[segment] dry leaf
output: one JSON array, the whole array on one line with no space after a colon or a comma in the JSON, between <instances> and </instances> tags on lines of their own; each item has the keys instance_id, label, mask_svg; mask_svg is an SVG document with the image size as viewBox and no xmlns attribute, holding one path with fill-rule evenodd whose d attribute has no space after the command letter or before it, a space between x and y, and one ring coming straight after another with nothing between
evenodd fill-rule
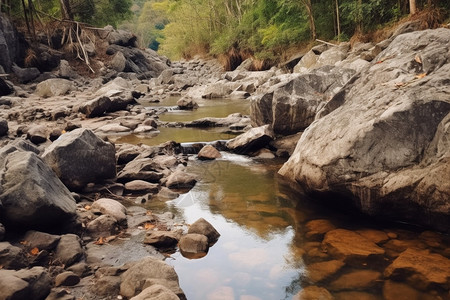
<instances>
[{"instance_id":1,"label":"dry leaf","mask_svg":"<svg viewBox=\"0 0 450 300\"><path fill-rule=\"evenodd\" d=\"M28 245L29 242L27 241L22 241L19 243L26 246L27 245Z\"/></svg>"},{"instance_id":2,"label":"dry leaf","mask_svg":"<svg viewBox=\"0 0 450 300\"><path fill-rule=\"evenodd\" d=\"M416 55L415 58L414 58L417 63L422 64L422 61L419 55Z\"/></svg>"},{"instance_id":3,"label":"dry leaf","mask_svg":"<svg viewBox=\"0 0 450 300\"><path fill-rule=\"evenodd\" d=\"M422 73L417 75L416 74L415 78L420 79L424 78L427 74L426 73Z\"/></svg>"},{"instance_id":4,"label":"dry leaf","mask_svg":"<svg viewBox=\"0 0 450 300\"><path fill-rule=\"evenodd\" d=\"M144 229L147 230L148 230L152 229L156 227L157 226L150 223L145 223L144 225Z\"/></svg>"},{"instance_id":5,"label":"dry leaf","mask_svg":"<svg viewBox=\"0 0 450 300\"><path fill-rule=\"evenodd\" d=\"M31 255L35 256L39 254L39 249L36 247L32 249L31 248L30 253Z\"/></svg>"},{"instance_id":6,"label":"dry leaf","mask_svg":"<svg viewBox=\"0 0 450 300\"><path fill-rule=\"evenodd\" d=\"M66 133L66 130L62 130L61 133L62 134Z\"/></svg>"},{"instance_id":7,"label":"dry leaf","mask_svg":"<svg viewBox=\"0 0 450 300\"><path fill-rule=\"evenodd\" d=\"M91 209L91 206L90 205L86 205L84 208L84 209L89 210Z\"/></svg>"},{"instance_id":8,"label":"dry leaf","mask_svg":"<svg viewBox=\"0 0 450 300\"><path fill-rule=\"evenodd\" d=\"M148 210L146 213L146 215L152 215L152 211Z\"/></svg>"},{"instance_id":9,"label":"dry leaf","mask_svg":"<svg viewBox=\"0 0 450 300\"><path fill-rule=\"evenodd\" d=\"M111 235L113 236L106 237L104 240L105 243L107 243L116 239L118 237L115 235Z\"/></svg>"},{"instance_id":10,"label":"dry leaf","mask_svg":"<svg viewBox=\"0 0 450 300\"><path fill-rule=\"evenodd\" d=\"M103 237L100 237L93 243L97 245L101 245L105 244L105 241Z\"/></svg>"}]
</instances>

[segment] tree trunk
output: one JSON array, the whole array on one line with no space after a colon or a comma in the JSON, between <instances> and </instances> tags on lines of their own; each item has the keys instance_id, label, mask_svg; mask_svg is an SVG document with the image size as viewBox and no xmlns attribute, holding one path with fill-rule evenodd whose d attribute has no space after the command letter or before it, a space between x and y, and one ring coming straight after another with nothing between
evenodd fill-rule
<instances>
[{"instance_id":1,"label":"tree trunk","mask_svg":"<svg viewBox=\"0 0 450 300\"><path fill-rule=\"evenodd\" d=\"M70 0L60 0L61 11L61 15L63 20L73 20L74 18L72 13L71 8L69 1Z\"/></svg>"},{"instance_id":2,"label":"tree trunk","mask_svg":"<svg viewBox=\"0 0 450 300\"><path fill-rule=\"evenodd\" d=\"M337 32L338 42L340 42L341 29L340 28L340 20L339 5L338 0L335 0L336 12L336 16Z\"/></svg>"},{"instance_id":3,"label":"tree trunk","mask_svg":"<svg viewBox=\"0 0 450 300\"><path fill-rule=\"evenodd\" d=\"M316 29L314 16L312 7L311 0L302 0L302 2L307 10L309 22L310 24L311 36L312 40L315 40L317 36L316 35Z\"/></svg>"},{"instance_id":4,"label":"tree trunk","mask_svg":"<svg viewBox=\"0 0 450 300\"><path fill-rule=\"evenodd\" d=\"M417 11L416 6L416 0L409 0L410 11L410 15L412 15L416 14Z\"/></svg>"},{"instance_id":5,"label":"tree trunk","mask_svg":"<svg viewBox=\"0 0 450 300\"><path fill-rule=\"evenodd\" d=\"M362 4L362 0L358 0L357 7L357 17L356 32L358 33L362 33L363 31L363 19Z\"/></svg>"}]
</instances>

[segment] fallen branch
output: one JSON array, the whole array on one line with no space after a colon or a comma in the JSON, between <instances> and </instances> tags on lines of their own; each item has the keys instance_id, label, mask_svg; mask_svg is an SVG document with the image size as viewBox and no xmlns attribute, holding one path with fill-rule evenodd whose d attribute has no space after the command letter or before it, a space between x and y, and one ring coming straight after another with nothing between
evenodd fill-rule
<instances>
[{"instance_id":1,"label":"fallen branch","mask_svg":"<svg viewBox=\"0 0 450 300\"><path fill-rule=\"evenodd\" d=\"M330 46L334 46L337 47L338 45L331 43L318 39L315 40L322 43L323 43Z\"/></svg>"}]
</instances>

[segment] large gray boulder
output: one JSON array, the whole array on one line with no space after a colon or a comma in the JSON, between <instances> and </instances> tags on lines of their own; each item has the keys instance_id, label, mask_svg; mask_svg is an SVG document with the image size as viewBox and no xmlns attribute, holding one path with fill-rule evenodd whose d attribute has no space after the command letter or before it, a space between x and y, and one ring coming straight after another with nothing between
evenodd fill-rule
<instances>
[{"instance_id":1,"label":"large gray boulder","mask_svg":"<svg viewBox=\"0 0 450 300\"><path fill-rule=\"evenodd\" d=\"M341 196L330 199L346 199L368 215L378 215L431 226L450 232L450 183L448 179L450 172L450 88L448 77L450 70L450 30L442 28L400 35L364 69L354 81L350 83L331 99L318 115L318 119L304 132L294 153L279 173L302 184L308 192L318 192L324 195L337 194Z\"/></svg>"},{"instance_id":2,"label":"large gray boulder","mask_svg":"<svg viewBox=\"0 0 450 300\"><path fill-rule=\"evenodd\" d=\"M261 126L267 124L271 125L275 133L287 135L296 133L308 127L314 120L317 113L336 92L351 78L355 71L350 69L326 66L305 74L291 76L270 88L268 92L254 97L251 101L250 112L253 126Z\"/></svg>"},{"instance_id":3,"label":"large gray boulder","mask_svg":"<svg viewBox=\"0 0 450 300\"><path fill-rule=\"evenodd\" d=\"M26 228L47 228L56 226L61 227L62 224L71 225L76 215L76 206L75 201L68 190L62 183L51 169L35 153L26 151L14 151L4 156L1 163L1 177L0 181L1 187L0 201L3 205L0 216L1 220L7 227L12 226Z\"/></svg>"},{"instance_id":4,"label":"large gray boulder","mask_svg":"<svg viewBox=\"0 0 450 300\"><path fill-rule=\"evenodd\" d=\"M100 182L107 179L116 177L115 154L115 149L113 145L100 139L91 130L79 128L63 135L55 141L48 147L42 156L45 162L49 165L62 181L69 189L78 190L84 187L87 183L94 182Z\"/></svg>"},{"instance_id":5,"label":"large gray boulder","mask_svg":"<svg viewBox=\"0 0 450 300\"><path fill-rule=\"evenodd\" d=\"M55 96L62 96L66 94L71 90L73 89L73 85L72 82L66 79L58 78L52 78L39 83L36 87L36 89L35 93L41 97L45 98Z\"/></svg>"},{"instance_id":6,"label":"large gray boulder","mask_svg":"<svg viewBox=\"0 0 450 300\"><path fill-rule=\"evenodd\" d=\"M1 13L0 14L0 66L3 67L6 72L10 72L12 66L14 62L22 61L25 53L23 38L19 38L19 34L12 24L7 16Z\"/></svg>"}]
</instances>

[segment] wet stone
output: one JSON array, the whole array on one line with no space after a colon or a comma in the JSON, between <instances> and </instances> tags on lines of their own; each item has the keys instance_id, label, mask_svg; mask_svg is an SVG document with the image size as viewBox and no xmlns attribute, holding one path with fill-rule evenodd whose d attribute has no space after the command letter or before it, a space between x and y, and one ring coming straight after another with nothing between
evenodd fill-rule
<instances>
[{"instance_id":1,"label":"wet stone","mask_svg":"<svg viewBox=\"0 0 450 300\"><path fill-rule=\"evenodd\" d=\"M328 232L337 228L328 220L324 219L316 219L318 220L313 220L306 223L305 226L308 231L306 234L306 238L310 240L314 240L318 241L322 240L323 236Z\"/></svg>"},{"instance_id":2,"label":"wet stone","mask_svg":"<svg viewBox=\"0 0 450 300\"><path fill-rule=\"evenodd\" d=\"M291 299L294 300L319 300L317 299L324 300L333 300L335 299L330 293L327 289L321 287L315 286L311 286L304 288L297 294Z\"/></svg>"},{"instance_id":3,"label":"wet stone","mask_svg":"<svg viewBox=\"0 0 450 300\"><path fill-rule=\"evenodd\" d=\"M380 283L381 273L376 271L368 270L358 270L341 276L330 284L330 289L335 291L344 290L366 290L375 286Z\"/></svg>"},{"instance_id":4,"label":"wet stone","mask_svg":"<svg viewBox=\"0 0 450 300\"><path fill-rule=\"evenodd\" d=\"M307 267L307 278L314 283L319 282L326 279L335 274L346 264L341 261L337 260L332 260L330 261L320 262L312 264L308 266Z\"/></svg>"}]
</instances>

